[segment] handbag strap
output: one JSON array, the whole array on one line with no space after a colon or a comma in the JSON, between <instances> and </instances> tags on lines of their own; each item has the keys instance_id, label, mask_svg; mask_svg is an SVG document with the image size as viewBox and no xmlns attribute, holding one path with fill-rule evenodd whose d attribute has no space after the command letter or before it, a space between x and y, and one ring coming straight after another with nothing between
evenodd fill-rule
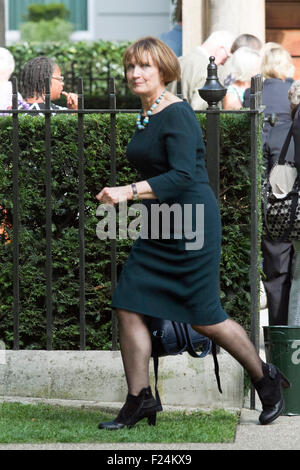
<instances>
[{"instance_id":1,"label":"handbag strap","mask_svg":"<svg viewBox=\"0 0 300 470\"><path fill-rule=\"evenodd\" d=\"M292 123L293 129L293 134L295 146L294 157L295 166L297 167L299 173L300 171L300 145L299 147L300 139L300 105L298 104L293 120L293 125Z\"/></svg>"},{"instance_id":2,"label":"handbag strap","mask_svg":"<svg viewBox=\"0 0 300 470\"><path fill-rule=\"evenodd\" d=\"M286 158L287 153L290 143L291 139L293 135L293 130L294 124L292 123L284 143L281 149L280 155L278 160L278 164L283 165L284 165Z\"/></svg>"},{"instance_id":3,"label":"handbag strap","mask_svg":"<svg viewBox=\"0 0 300 470\"><path fill-rule=\"evenodd\" d=\"M181 347L181 350L176 353L176 355L185 352L186 348L187 341L187 337L185 329L182 323L176 322L177 321L172 321L173 326L176 336L178 345Z\"/></svg>"},{"instance_id":4,"label":"handbag strap","mask_svg":"<svg viewBox=\"0 0 300 470\"><path fill-rule=\"evenodd\" d=\"M156 354L155 356L153 356L154 365L155 381L155 394L157 403L161 406L161 402L157 386L158 380L158 374L159 358Z\"/></svg>"},{"instance_id":5,"label":"handbag strap","mask_svg":"<svg viewBox=\"0 0 300 470\"><path fill-rule=\"evenodd\" d=\"M214 362L214 369L217 382L219 392L222 393L221 383L219 373L219 365L217 357L216 343L212 342L212 354Z\"/></svg>"},{"instance_id":6,"label":"handbag strap","mask_svg":"<svg viewBox=\"0 0 300 470\"><path fill-rule=\"evenodd\" d=\"M178 342L182 348L180 351L173 355L175 355L180 354L186 351L186 347L184 343L186 342L186 336L185 331L182 326L182 324L176 322L172 322L177 339ZM155 392L156 400L159 405L161 405L161 400L159 394L157 385L158 381L158 379L159 355L155 354L153 356L154 369L155 379Z\"/></svg>"},{"instance_id":7,"label":"handbag strap","mask_svg":"<svg viewBox=\"0 0 300 470\"><path fill-rule=\"evenodd\" d=\"M210 341L207 337L207 345L205 349L205 350L200 353L197 353L195 349L192 341L190 335L187 324L185 324L183 325L185 332L186 338L188 347L187 350L192 357L199 358L205 357L207 355L211 348L211 339Z\"/></svg>"},{"instance_id":8,"label":"handbag strap","mask_svg":"<svg viewBox=\"0 0 300 470\"><path fill-rule=\"evenodd\" d=\"M217 382L219 392L222 393L221 383L219 373L219 365L217 357L216 344L210 340L207 341L207 346L205 350L201 353L199 354L196 352L192 342L190 336L187 325L185 324L184 324L188 345L188 351L189 353L192 357L201 358L207 355L210 349L211 349L212 354L214 362L214 370Z\"/></svg>"}]
</instances>

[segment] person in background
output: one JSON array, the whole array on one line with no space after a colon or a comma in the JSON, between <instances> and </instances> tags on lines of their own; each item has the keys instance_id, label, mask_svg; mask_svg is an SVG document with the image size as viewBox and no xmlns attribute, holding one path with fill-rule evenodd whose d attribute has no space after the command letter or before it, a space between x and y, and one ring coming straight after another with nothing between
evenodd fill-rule
<instances>
[{"instance_id":1,"label":"person in background","mask_svg":"<svg viewBox=\"0 0 300 470\"><path fill-rule=\"evenodd\" d=\"M46 92L45 87L45 82L47 78L50 78L50 97L51 103L50 108L55 111L61 109L77 109L78 107L78 98L77 94L63 91L64 85L64 80L59 67L53 60L45 56L41 56L29 60L24 66L22 74L22 89L24 98L28 106L27 109L36 110L41 110L45 109L45 96ZM67 108L56 105L51 102L59 99L62 95L66 97L67 104Z\"/></svg>"},{"instance_id":2,"label":"person in background","mask_svg":"<svg viewBox=\"0 0 300 470\"><path fill-rule=\"evenodd\" d=\"M15 61L13 56L7 48L0 47L0 110L6 110L12 108L12 84L10 78L15 68ZM0 205L0 242L9 243L10 241L6 228L11 228L11 224L9 220L8 210ZM18 103L21 103L23 101L20 93L18 93ZM0 116L9 116L9 114L0 111Z\"/></svg>"},{"instance_id":3,"label":"person in background","mask_svg":"<svg viewBox=\"0 0 300 470\"><path fill-rule=\"evenodd\" d=\"M232 68L231 62L233 59L235 53L238 49L242 47L246 47L251 49L257 52L261 55L263 44L261 40L257 37L253 35L249 34L242 34L237 37L233 43L231 48L231 52L232 56L227 60L224 66L225 72L224 86L227 87L235 80L232 74L231 68Z\"/></svg>"},{"instance_id":4,"label":"person in background","mask_svg":"<svg viewBox=\"0 0 300 470\"><path fill-rule=\"evenodd\" d=\"M288 326L295 326L300 327L300 239L298 240L293 240L293 245L295 253L295 268L292 280L289 299L288 318ZM298 179L300 175L300 119L299 115L300 93L300 80L296 80L291 86L288 93L291 109L291 114L293 121L293 129L295 164L298 171Z\"/></svg>"},{"instance_id":5,"label":"person in background","mask_svg":"<svg viewBox=\"0 0 300 470\"><path fill-rule=\"evenodd\" d=\"M265 107L264 114L266 119L274 112L277 117L275 128L265 121L262 135L265 171L267 176L272 167L279 157L282 146L292 122L291 118L289 97L288 93L293 82L294 68L290 54L279 44L273 42L265 44L262 62L262 73L264 80L262 94L262 103ZM287 325L288 320L289 300L295 259L293 244L289 242L276 242L264 236L261 244L263 260L263 269L264 275L262 279L266 294L269 320L269 325ZM292 141L286 158L292 162L294 149Z\"/></svg>"},{"instance_id":6,"label":"person in background","mask_svg":"<svg viewBox=\"0 0 300 470\"><path fill-rule=\"evenodd\" d=\"M191 106L195 110L203 110L207 108L207 103L199 96L198 89L204 86L207 76L207 69L209 62L209 56L215 56L215 64L218 65L218 74L221 82L225 79L223 68L223 66L231 54L231 48L235 37L229 31L216 31L211 34L202 45L197 47L194 51L179 58L181 70L181 80L182 96ZM168 86L168 90L176 95L177 89L177 82L174 82Z\"/></svg>"},{"instance_id":7,"label":"person in background","mask_svg":"<svg viewBox=\"0 0 300 470\"><path fill-rule=\"evenodd\" d=\"M182 0L178 0L175 15L176 19L176 23L170 32L166 32L161 34L160 39L170 47L173 51L177 57L182 56Z\"/></svg>"},{"instance_id":8,"label":"person in background","mask_svg":"<svg viewBox=\"0 0 300 470\"><path fill-rule=\"evenodd\" d=\"M267 119L272 113L277 115L278 122L285 120L291 121L290 112L290 104L288 98L288 91L293 81L293 77L295 69L291 56L284 47L277 43L269 42L264 45L263 49L261 73L263 77L262 103L265 107L264 114ZM250 89L245 91L243 107L250 107ZM270 127L269 123L264 123L263 142Z\"/></svg>"},{"instance_id":9,"label":"person in background","mask_svg":"<svg viewBox=\"0 0 300 470\"><path fill-rule=\"evenodd\" d=\"M242 108L243 104L245 90L250 87L251 81L251 77L259 73L261 64L261 56L257 51L248 47L239 47L233 54L231 58L231 69L232 83L228 86L226 94L223 101L223 108L226 110L238 110Z\"/></svg>"},{"instance_id":10,"label":"person in background","mask_svg":"<svg viewBox=\"0 0 300 470\"><path fill-rule=\"evenodd\" d=\"M264 275L262 279L266 295L268 311L268 321L269 325L287 325L288 321L289 299L293 275L294 249L292 243L288 242L278 242L266 237L262 237L261 245L263 261L262 266ZM278 160L282 146L286 138L291 125L291 121L286 120L278 123L275 127L271 127L265 139L263 149L265 173L269 174L273 166ZM294 143L292 138L287 155L287 161L294 161Z\"/></svg>"},{"instance_id":11,"label":"person in background","mask_svg":"<svg viewBox=\"0 0 300 470\"><path fill-rule=\"evenodd\" d=\"M273 43L267 43L265 49L262 60L262 67L261 72L264 78L262 94L262 104L265 106L264 115L266 119L272 114L276 114L278 122L281 122L286 120L291 121L290 112L290 105L288 97L288 92L293 82L293 78L295 70L291 56L286 49L279 44ZM270 123L265 123L263 130L263 142L270 127Z\"/></svg>"},{"instance_id":12,"label":"person in background","mask_svg":"<svg viewBox=\"0 0 300 470\"><path fill-rule=\"evenodd\" d=\"M7 48L0 47L0 110L4 110L8 109L12 107L12 85L11 81L9 81L12 74L15 68L15 61L13 56ZM22 97L20 93L18 95L18 99L21 104L22 101ZM6 116L9 114L3 113L0 114Z\"/></svg>"},{"instance_id":13,"label":"person in background","mask_svg":"<svg viewBox=\"0 0 300 470\"><path fill-rule=\"evenodd\" d=\"M263 44L261 40L257 37L251 34L242 34L238 36L235 40L232 45L231 52L233 54L241 47L248 47L251 49L255 50L260 53L263 46Z\"/></svg>"}]
</instances>

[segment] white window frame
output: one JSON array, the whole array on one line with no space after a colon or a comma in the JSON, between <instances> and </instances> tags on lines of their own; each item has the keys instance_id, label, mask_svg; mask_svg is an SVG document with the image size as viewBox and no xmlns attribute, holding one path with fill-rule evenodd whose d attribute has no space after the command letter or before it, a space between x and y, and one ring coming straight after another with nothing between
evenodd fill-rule
<instances>
[{"instance_id":1,"label":"white window frame","mask_svg":"<svg viewBox=\"0 0 300 470\"><path fill-rule=\"evenodd\" d=\"M95 36L95 0L88 0L87 5L88 11L88 15L87 19L88 23L88 29L84 31L77 31L72 34L70 39L75 42L76 41L85 40L90 41L94 40ZM20 42L20 32L17 30L8 30L8 18L9 4L9 0L5 0L5 8L6 16L5 20L6 30L6 44L10 45L15 42Z\"/></svg>"}]
</instances>

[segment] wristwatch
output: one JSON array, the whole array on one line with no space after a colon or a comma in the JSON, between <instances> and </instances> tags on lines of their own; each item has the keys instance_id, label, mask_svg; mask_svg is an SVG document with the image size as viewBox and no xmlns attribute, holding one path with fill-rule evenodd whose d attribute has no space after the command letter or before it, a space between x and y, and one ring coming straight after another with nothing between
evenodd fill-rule
<instances>
[{"instance_id":1,"label":"wristwatch","mask_svg":"<svg viewBox=\"0 0 300 470\"><path fill-rule=\"evenodd\" d=\"M132 191L133 195L133 200L137 200L139 198L137 188L135 183L132 183L131 186Z\"/></svg>"}]
</instances>

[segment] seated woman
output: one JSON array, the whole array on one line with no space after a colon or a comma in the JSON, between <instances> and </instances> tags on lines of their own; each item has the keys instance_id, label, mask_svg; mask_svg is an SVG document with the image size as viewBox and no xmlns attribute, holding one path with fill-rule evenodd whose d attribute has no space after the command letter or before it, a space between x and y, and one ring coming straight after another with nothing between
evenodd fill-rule
<instances>
[{"instance_id":1,"label":"seated woman","mask_svg":"<svg viewBox=\"0 0 300 470\"><path fill-rule=\"evenodd\" d=\"M253 49L246 47L241 47L234 52L231 61L231 65L232 67L231 74L234 78L234 82L227 87L227 92L223 102L223 106L225 110L238 110L243 107L243 103L245 90L250 87L251 77L260 72L261 57L259 52Z\"/></svg>"},{"instance_id":2,"label":"seated woman","mask_svg":"<svg viewBox=\"0 0 300 470\"><path fill-rule=\"evenodd\" d=\"M50 87L50 97L51 101L50 109L55 110L62 109L78 109L78 98L77 94L63 91L64 85L64 79L61 75L60 67L51 59L45 56L41 56L30 60L25 64L22 75L22 84L23 96L27 104L26 109L32 109L41 110L45 109L45 96L46 92L45 87L45 82L47 78L51 78ZM51 102L60 99L61 95L65 95L67 102L67 108L62 107L54 104ZM22 105L20 106L24 108L26 106Z\"/></svg>"}]
</instances>

